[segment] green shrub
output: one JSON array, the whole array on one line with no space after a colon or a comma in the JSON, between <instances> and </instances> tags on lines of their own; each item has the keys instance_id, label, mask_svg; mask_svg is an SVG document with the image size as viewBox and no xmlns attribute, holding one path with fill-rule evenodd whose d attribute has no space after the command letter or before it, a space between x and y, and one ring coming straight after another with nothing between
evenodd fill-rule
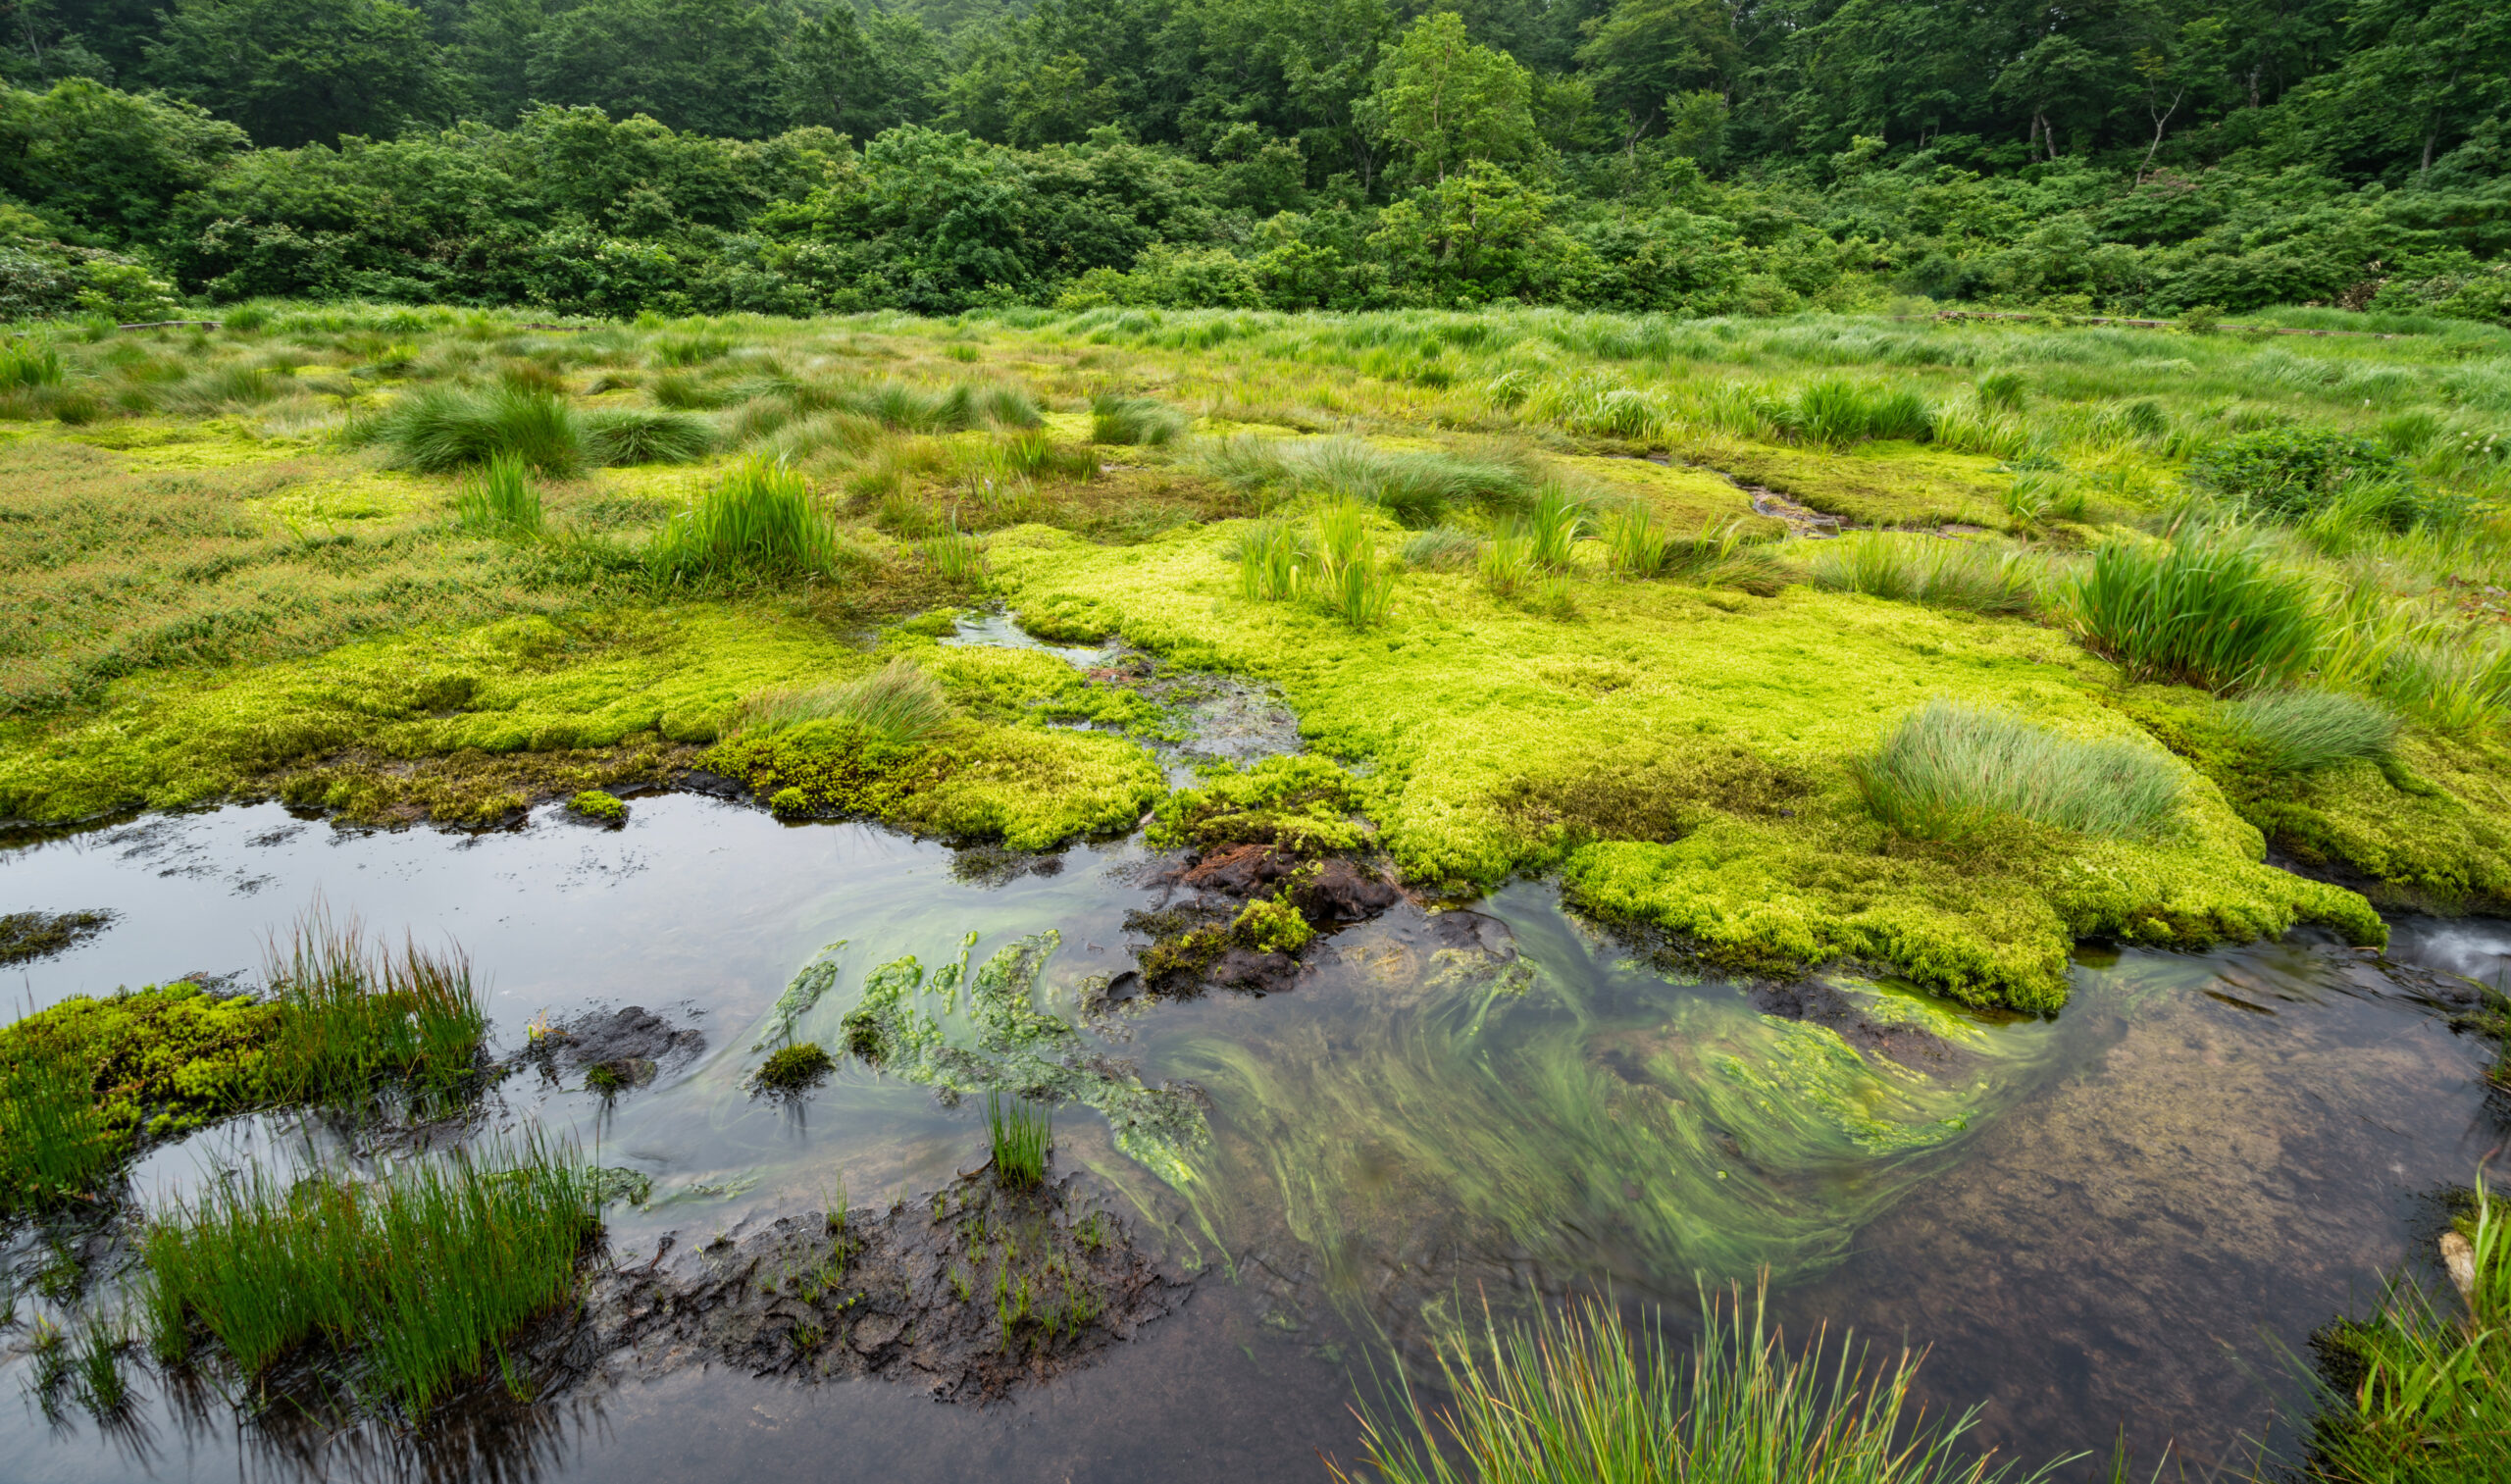
<instances>
[{"instance_id":1,"label":"green shrub","mask_svg":"<svg viewBox=\"0 0 2511 1484\"><path fill-rule=\"evenodd\" d=\"M2084 573L2061 588L2060 604L2085 646L2121 664L2130 680L2178 679L2219 691L2282 684L2307 671L2322 643L2323 624L2306 583L2277 570L2257 547L2234 538L2197 531L2166 545L2122 540L2103 544Z\"/></svg>"},{"instance_id":2,"label":"green shrub","mask_svg":"<svg viewBox=\"0 0 2511 1484\"><path fill-rule=\"evenodd\" d=\"M560 1305L573 1288L579 1259L600 1232L592 1179L583 1165L534 1147L482 1159L462 1151L373 1180L321 1176L284 1182L257 1165L240 1178L209 1183L195 1203L179 1203L150 1224L140 1242L149 1279L145 1305L154 1348L169 1362L186 1359L206 1336L258 1395L282 1361L300 1378L309 1359L337 1378L335 1402L388 1397L415 1421L504 1354L506 1344L527 1322Z\"/></svg>"},{"instance_id":3,"label":"green shrub","mask_svg":"<svg viewBox=\"0 0 2511 1484\"><path fill-rule=\"evenodd\" d=\"M803 690L771 690L745 696L735 708L726 727L727 735L775 733L809 723L828 721L843 723L866 740L899 745L919 744L941 730L955 713L938 683L907 659L895 658L878 671L839 685Z\"/></svg>"},{"instance_id":4,"label":"green shrub","mask_svg":"<svg viewBox=\"0 0 2511 1484\"><path fill-rule=\"evenodd\" d=\"M2385 757L2398 732L2398 719L2379 704L2335 691L2262 692L2229 705L2224 713L2229 724L2255 747L2270 771L2298 774L2343 760Z\"/></svg>"},{"instance_id":5,"label":"green shrub","mask_svg":"<svg viewBox=\"0 0 2511 1484\"><path fill-rule=\"evenodd\" d=\"M1850 768L1873 816L1903 834L1922 839L1957 839L1973 833L1996 814L2010 814L2085 834L2132 838L2158 836L2170 822L2182 793L2179 774L2164 753L2127 742L2092 742L2061 737L2000 712L1971 708L1938 698L1902 720L1872 752L1854 759Z\"/></svg>"},{"instance_id":6,"label":"green shrub","mask_svg":"<svg viewBox=\"0 0 2511 1484\"><path fill-rule=\"evenodd\" d=\"M2377 441L2326 428L2278 428L2238 435L2210 444L2189 462L2187 479L2222 497L2280 519L2292 519L2311 511L2355 483L2391 491L2381 503L2403 526L2416 513L2411 475L2396 455Z\"/></svg>"},{"instance_id":7,"label":"green shrub","mask_svg":"<svg viewBox=\"0 0 2511 1484\"><path fill-rule=\"evenodd\" d=\"M693 508L677 515L653 536L646 550L647 571L659 582L682 583L702 581L832 576L865 561L811 493L800 472L780 462L755 457L737 466L708 487Z\"/></svg>"},{"instance_id":8,"label":"green shrub","mask_svg":"<svg viewBox=\"0 0 2511 1484\"><path fill-rule=\"evenodd\" d=\"M1485 1314L1482 1336L1453 1332L1435 1347L1447 1401L1433 1405L1404 1376L1395 1411L1362 1413L1363 1452L1375 1484L2038 1484L2054 1477L2054 1466L2024 1471L1991 1466L1960 1444L1975 1424L1976 1410L1929 1423L1909 1400L1920 1357L1907 1350L1889 1363L1873 1366L1845 1341L1834 1357L1820 1339L1801 1355L1788 1352L1756 1295L1748 1322L1740 1289L1726 1302L1704 1296L1705 1331L1682 1357L1658 1337L1636 1338L1610 1305L1595 1301L1505 1328ZM1358 1477L1329 1462L1337 1484L1358 1484Z\"/></svg>"},{"instance_id":9,"label":"green shrub","mask_svg":"<svg viewBox=\"0 0 2511 1484\"><path fill-rule=\"evenodd\" d=\"M1093 399L1092 441L1097 443L1134 445L1163 445L1185 433L1189 423L1184 414L1153 398L1104 395Z\"/></svg>"},{"instance_id":10,"label":"green shrub","mask_svg":"<svg viewBox=\"0 0 2511 1484\"><path fill-rule=\"evenodd\" d=\"M607 466L692 463L707 457L717 445L717 435L703 420L681 413L629 408L604 408L585 414L582 420L584 448L591 462Z\"/></svg>"},{"instance_id":11,"label":"green shrub","mask_svg":"<svg viewBox=\"0 0 2511 1484\"><path fill-rule=\"evenodd\" d=\"M543 525L542 494L524 460L510 453L499 453L489 459L486 467L466 480L455 498L456 519L467 529L493 535L530 536L539 534Z\"/></svg>"},{"instance_id":12,"label":"green shrub","mask_svg":"<svg viewBox=\"0 0 2511 1484\"><path fill-rule=\"evenodd\" d=\"M432 386L403 394L373 426L372 434L392 448L404 466L436 474L486 462L499 455L508 455L550 477L571 478L586 465L583 438L571 409L557 397L526 388L502 386L484 392Z\"/></svg>"}]
</instances>

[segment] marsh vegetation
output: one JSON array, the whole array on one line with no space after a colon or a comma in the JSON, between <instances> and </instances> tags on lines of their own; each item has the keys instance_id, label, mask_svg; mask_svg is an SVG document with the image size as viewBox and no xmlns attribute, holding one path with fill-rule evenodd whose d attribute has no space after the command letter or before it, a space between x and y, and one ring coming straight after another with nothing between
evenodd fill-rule
<instances>
[{"instance_id":1,"label":"marsh vegetation","mask_svg":"<svg viewBox=\"0 0 2511 1484\"><path fill-rule=\"evenodd\" d=\"M912 1126L969 1176L933 1199L674 1256L743 1316L730 1336L656 1317L649 1337L787 1374L907 1374L930 1322L971 1398L1039 1379L1175 1299L1073 1193L1110 1180L1163 1242L1265 1230L1333 1300L1367 1315L1431 1312L1437 1263L1360 1271L1373 1233L1427 1232L1574 1275L1797 1282L1846 1261L1859 1227L1959 1162L1970 1135L2040 1094L2053 1024L2103 946L2192 952L2308 928L2345 949L2378 947L2395 911L2511 912L2511 563L2493 427L2511 404L2511 339L2468 325L2375 340L1837 317L1677 321L1534 309L1338 316L1132 308L546 326L489 312L272 304L218 329L29 334L0 469L0 568L27 602L0 657L0 815L48 828L177 806L270 799L348 825L507 825L563 803L586 849L633 851L679 784L763 810L761 827L859 820L965 847L972 881L1047 881L1066 857L1141 849L1107 921L872 935L842 914L731 1055L658 1078L653 1057L592 1058L548 1084L649 1135L692 1086L787 1132ZM533 1326L564 1320L616 1185L568 1149L489 1144L204 1185L149 1211L146 1351L276 1398L369 1399L412 1422L467 1397L534 1393ZM28 1221L114 1204L132 1160L238 1114L308 1106L397 1130L461 1124L503 1027L463 955L310 915L277 940L255 987L194 982L49 1000L0 1039L5 1199ZM1657 1476L1729 1477L1717 1448L1766 1433L1861 1480L1984 1479L1956 1413L1913 1435L1911 1360L1861 1369L1729 1303L1692 1352L1596 1307L1406 1335L1414 1407L1377 1414L1370 1466L1389 1478L1513 1477L1609 1445ZM2332 1397L2324 1456L2394 1433L2409 1390L2496 1385L2399 1291L2357 1337L2373 1381ZM1517 946L1469 904L1527 877L1570 903L1602 965L1564 979L1565 942ZM41 1349L61 1395L109 1395L129 1338L64 1325ZM1214 720L1249 693L1279 700L1305 745L1222 750ZM712 1169L629 1203L740 1200L748 1175ZM1328 972L1367 975L1327 1023L1294 990ZM733 1251L795 1263L794 1281L730 1275ZM27 951L93 930L44 917Z\"/></svg>"}]
</instances>

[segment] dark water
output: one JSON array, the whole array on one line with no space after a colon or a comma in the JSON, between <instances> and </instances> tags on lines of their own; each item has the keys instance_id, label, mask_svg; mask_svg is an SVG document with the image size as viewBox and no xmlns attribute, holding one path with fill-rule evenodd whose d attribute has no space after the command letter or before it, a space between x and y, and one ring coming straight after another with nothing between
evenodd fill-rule
<instances>
[{"instance_id":1,"label":"dark water","mask_svg":"<svg viewBox=\"0 0 2511 1484\"><path fill-rule=\"evenodd\" d=\"M1608 1284L1625 1302L1682 1312L1699 1271L1739 1278L1766 1264L1791 1330L1820 1322L1931 1349L1924 1388L1935 1407L1983 1406L1982 1438L2032 1459L2127 1438L2141 1456L2225 1462L2272 1425L2290 1351L2430 1235L2431 1192L2466 1180L2498 1138L2478 1080L2484 1053L2372 963L2303 941L2198 955L2085 955L2071 1007L2055 1020L1999 1024L1904 1004L1952 1037L1958 1056L1928 1080L1838 1074L1726 985L1674 983L1562 912L1546 887L1501 893L1480 951L1409 907L1337 938L1295 993L1161 1004L1095 1031L1105 1051L1210 1092L1212 1142L1176 1189L1122 1156L1087 1112L1058 1123L1057 1156L1130 1197L1143 1232L1204 1273L1187 1306L1088 1368L992 1408L938 1406L903 1384L767 1384L717 1369L579 1391L491 1435L434 1444L444 1477L819 1480L839 1471L904 1479L1324 1478L1318 1454L1352 1457L1351 1402L1385 1356L1466 1308ZM514 1077L496 1094L495 1122L550 1127L656 1182L650 1208L612 1210L612 1247L626 1257L846 1195L860 1207L925 1191L985 1158L982 1120L916 1088L846 1068L795 1117L743 1094L758 1024L794 971L827 944L846 939L840 986L799 1027L825 1042L866 968L907 951L938 964L974 929L980 955L1022 933L1060 931L1041 1005L1071 1015L1084 978L1125 966L1124 913L1148 902L1139 845L1079 846L1045 864L978 860L864 826L786 827L753 810L682 795L640 799L625 831L587 829L553 813L501 835L344 834L268 806L166 817L0 854L0 910L115 907L122 919L99 939L10 977L21 1007L188 974L246 971L314 896L384 932L458 941L488 984L494 1038L511 1049L534 1016L639 1003L706 1031L707 1053L606 1112L590 1095ZM22 1326L0 1375L0 1479L395 1477L430 1470L390 1439L282 1439L151 1400L121 1434L45 1420L25 1391ZM151 1154L135 1185L151 1201L192 1187L213 1167L356 1154L290 1120L248 1120ZM2398 955L2489 980L2511 940L2498 925L2401 924Z\"/></svg>"}]
</instances>

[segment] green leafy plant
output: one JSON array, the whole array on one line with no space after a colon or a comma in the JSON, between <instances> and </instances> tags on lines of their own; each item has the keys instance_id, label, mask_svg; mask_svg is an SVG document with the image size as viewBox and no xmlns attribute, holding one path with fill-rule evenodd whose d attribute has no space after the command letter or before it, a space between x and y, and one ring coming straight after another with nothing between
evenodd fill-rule
<instances>
[{"instance_id":1,"label":"green leafy plant","mask_svg":"<svg viewBox=\"0 0 2511 1484\"><path fill-rule=\"evenodd\" d=\"M2295 519L2331 500L2350 486L2364 486L2376 495L2357 498L2356 504L2372 504L2394 525L2404 526L2416 512L2412 476L2395 454L2378 441L2326 428L2269 428L2209 443L2189 462L2187 478L2218 495L2279 519Z\"/></svg>"},{"instance_id":2,"label":"green leafy plant","mask_svg":"<svg viewBox=\"0 0 2511 1484\"><path fill-rule=\"evenodd\" d=\"M2090 741L2059 736L2005 713L1969 707L1939 698L1901 720L1872 752L1852 759L1850 769L1873 816L1904 834L1921 839L1958 839L1973 834L1997 815L2011 815L2091 835L2147 839L2167 831L2182 797L2179 771L2160 750L2122 741Z\"/></svg>"}]
</instances>

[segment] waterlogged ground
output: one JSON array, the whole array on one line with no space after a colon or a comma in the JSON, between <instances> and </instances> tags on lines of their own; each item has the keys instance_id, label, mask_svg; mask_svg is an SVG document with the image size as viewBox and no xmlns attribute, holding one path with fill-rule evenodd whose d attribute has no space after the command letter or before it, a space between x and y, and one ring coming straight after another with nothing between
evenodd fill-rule
<instances>
[{"instance_id":1,"label":"waterlogged ground","mask_svg":"<svg viewBox=\"0 0 2511 1484\"><path fill-rule=\"evenodd\" d=\"M20 1007L189 974L243 973L314 896L384 932L459 942L486 980L499 1048L521 1047L529 1023L640 1004L707 1040L612 1103L527 1070L493 1095L486 1133L548 1127L654 1182L648 1204L611 1208L611 1247L623 1265L846 1197L860 1210L927 1195L986 1158L980 1110L849 1062L798 1108L753 1100L743 1088L763 1022L794 972L828 950L834 985L795 1029L832 1046L868 971L911 952L929 969L1053 930L1034 1005L1083 1030L1067 1061L1131 1086L1195 1085L1208 1133L1126 1155L1087 1107L1060 1114L1055 1156L1195 1286L1189 1303L1087 1366L992 1407L937 1406L912 1382L783 1384L698 1364L589 1378L538 1407L445 1425L429 1442L236 1428L220 1403L186 1408L155 1395L113 1436L22 1400L27 1361L0 1363L0 1451L10 1479L458 1477L824 1479L831 1468L902 1479L1321 1478L1317 1453L1352 1456L1350 1405L1387 1355L1456 1312L1602 1282L1634 1305L1687 1305L1695 1270L1741 1279L1768 1265L1787 1316L1934 1348L1924 1375L1937 1405L1985 1405L1985 1438L2033 1458L2112 1441L2211 1464L2277 1424L2289 1352L2428 1236L2431 1192L2466 1178L2497 1139L2480 1090L2481 1051L2374 959L2310 940L2196 954L2079 955L2071 1005L2054 1019L1978 1019L1842 979L1832 1001L1926 1076L1873 1072L1732 983L1693 981L1567 916L1539 883L1435 917L1408 904L1334 939L1291 994L1105 1001L1101 984L1130 964L1125 915L1159 903L1152 854L1134 841L1079 845L1046 858L960 852L859 824L782 825L757 810L688 793L640 797L617 832L545 811L520 829L483 835L341 832L271 805L150 817L0 854L0 900L13 910L115 909L110 931L8 979ZM155 1152L134 1176L142 1197L162 1200L244 1159L365 1158L353 1133L256 1119ZM2490 980L2511 929L2406 922L2397 955ZM961 1036L966 1007L923 997L923 1013Z\"/></svg>"}]
</instances>

